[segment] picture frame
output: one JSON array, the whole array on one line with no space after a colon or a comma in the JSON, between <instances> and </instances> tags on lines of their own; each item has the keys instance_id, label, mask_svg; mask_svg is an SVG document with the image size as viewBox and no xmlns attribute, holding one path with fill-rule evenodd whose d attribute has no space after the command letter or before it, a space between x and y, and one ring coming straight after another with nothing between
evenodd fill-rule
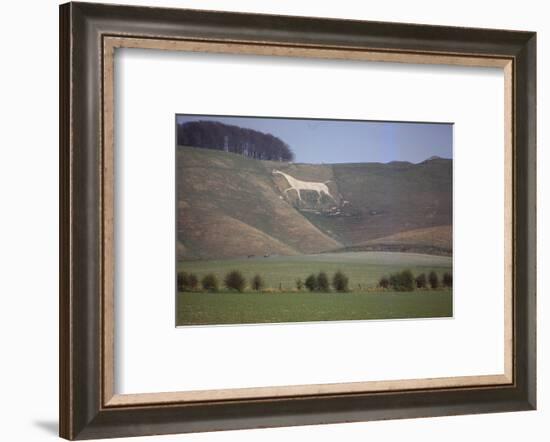
<instances>
[{"instance_id":1,"label":"picture frame","mask_svg":"<svg viewBox=\"0 0 550 442\"><path fill-rule=\"evenodd\" d=\"M60 361L60 436L69 440L253 428L527 410L536 409L536 33L527 32L205 11L76 3L60 5ZM243 391L174 392L115 395L114 310L114 126L113 58L116 47L185 51L411 63L498 67L504 71L505 89L506 230L505 363L505 375L288 387L265 387Z\"/></svg>"}]
</instances>

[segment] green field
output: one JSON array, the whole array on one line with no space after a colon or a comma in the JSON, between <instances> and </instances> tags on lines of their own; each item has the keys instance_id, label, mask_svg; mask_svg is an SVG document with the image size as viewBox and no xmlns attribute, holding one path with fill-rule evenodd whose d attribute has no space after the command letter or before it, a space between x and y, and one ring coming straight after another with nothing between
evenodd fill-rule
<instances>
[{"instance_id":1,"label":"green field","mask_svg":"<svg viewBox=\"0 0 550 442\"><path fill-rule=\"evenodd\" d=\"M434 317L452 317L452 290L417 290L413 292L394 292L377 290L376 285L381 276L409 268L415 275L433 270L440 275L452 269L452 261L449 257L402 253L378 252L347 252L294 256L251 257L227 260L183 261L178 264L178 269L194 273L200 278L209 273L215 273L221 282L228 271L235 269L240 270L249 281L255 274L261 274L269 290L265 293L251 292L237 293L223 290L218 293L178 293L177 306L177 325L289 322ZM347 293L313 293L295 291L295 281L299 278L303 280L310 274L325 271L331 276L337 270L343 271L349 278L351 291Z\"/></svg>"},{"instance_id":2,"label":"green field","mask_svg":"<svg viewBox=\"0 0 550 442\"><path fill-rule=\"evenodd\" d=\"M300 292L260 293L230 293L226 292L216 293L178 293L177 325L184 325L271 323L352 320L447 317L452 316L452 290L429 290L406 293L386 292L318 293Z\"/></svg>"}]
</instances>

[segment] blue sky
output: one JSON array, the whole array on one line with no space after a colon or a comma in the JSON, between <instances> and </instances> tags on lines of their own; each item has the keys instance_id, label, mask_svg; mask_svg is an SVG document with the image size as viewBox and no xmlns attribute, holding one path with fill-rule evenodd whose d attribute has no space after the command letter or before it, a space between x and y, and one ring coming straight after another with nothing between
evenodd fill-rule
<instances>
[{"instance_id":1,"label":"blue sky","mask_svg":"<svg viewBox=\"0 0 550 442\"><path fill-rule=\"evenodd\" d=\"M256 130L279 137L289 145L295 155L295 162L306 163L340 163L406 161L418 163L432 156L438 156L452 159L453 127L452 123L428 123L406 122L297 119L257 117L235 117L181 114L177 116L177 123L203 120L214 121Z\"/></svg>"}]
</instances>

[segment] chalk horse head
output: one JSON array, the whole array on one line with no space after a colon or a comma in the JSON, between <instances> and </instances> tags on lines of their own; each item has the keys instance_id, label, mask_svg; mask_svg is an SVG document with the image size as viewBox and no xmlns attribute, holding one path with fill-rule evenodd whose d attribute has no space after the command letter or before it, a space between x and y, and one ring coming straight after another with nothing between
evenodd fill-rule
<instances>
[{"instance_id":1,"label":"chalk horse head","mask_svg":"<svg viewBox=\"0 0 550 442\"><path fill-rule=\"evenodd\" d=\"M288 188L284 190L285 194L292 190L295 190L299 199L302 200L300 191L304 190L317 192L319 200L323 193L330 197L331 199L336 200L332 194L331 194L327 184L330 181L323 182L319 182L303 181L295 178L290 175L278 170L273 169L272 174L277 175L283 176L286 180L289 186Z\"/></svg>"}]
</instances>

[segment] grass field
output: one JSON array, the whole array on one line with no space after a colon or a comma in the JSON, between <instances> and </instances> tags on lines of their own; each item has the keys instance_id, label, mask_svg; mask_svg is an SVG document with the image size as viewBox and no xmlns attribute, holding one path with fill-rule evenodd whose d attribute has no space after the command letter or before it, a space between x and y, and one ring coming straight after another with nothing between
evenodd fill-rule
<instances>
[{"instance_id":1,"label":"grass field","mask_svg":"<svg viewBox=\"0 0 550 442\"><path fill-rule=\"evenodd\" d=\"M419 318L447 317L452 316L452 290L428 290L430 291L400 292L308 293L310 292L250 293L178 293L177 325L235 324L301 322L320 321Z\"/></svg>"},{"instance_id":2,"label":"grass field","mask_svg":"<svg viewBox=\"0 0 550 442\"><path fill-rule=\"evenodd\" d=\"M265 281L267 287L287 290L295 288L295 282L297 278L305 279L309 274L324 271L331 274L338 270L344 271L350 280L350 289L354 290L363 289L376 286L380 277L396 271L409 269L415 274L434 270L440 275L446 271L451 271L452 261L450 257L405 253L381 252L346 252L342 253L328 253L312 255L258 257L221 260L183 261L178 264L178 270L195 273L200 278L208 273L214 273L221 282L228 271L235 269L240 270L249 281L256 273L261 275Z\"/></svg>"},{"instance_id":3,"label":"grass field","mask_svg":"<svg viewBox=\"0 0 550 442\"><path fill-rule=\"evenodd\" d=\"M178 264L178 269L194 273L201 279L206 273L215 273L221 282L228 271L235 269L240 270L249 281L255 274L261 274L268 288L277 289L272 293L245 292L241 293L223 291L216 293L179 293L177 303L177 325L289 322L434 317L452 317L452 290L431 290L408 292L377 291L376 287L379 277L408 268L415 274L434 270L440 275L452 269L452 261L449 257L402 253L378 252L347 252L294 256L253 257L227 260L183 261ZM294 291L296 278L305 279L309 274L324 271L331 277L336 270L342 270L350 279L350 293L314 293Z\"/></svg>"}]
</instances>

